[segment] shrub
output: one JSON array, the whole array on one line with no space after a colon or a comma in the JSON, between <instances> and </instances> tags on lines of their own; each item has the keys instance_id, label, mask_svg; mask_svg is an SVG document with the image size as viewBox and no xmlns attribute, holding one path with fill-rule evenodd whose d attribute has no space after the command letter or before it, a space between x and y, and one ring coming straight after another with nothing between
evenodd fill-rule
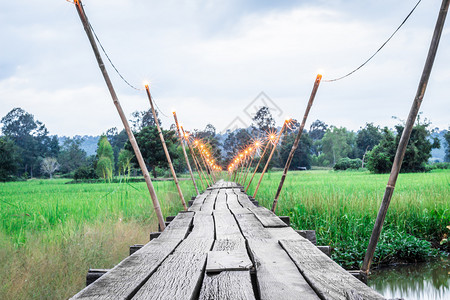
<instances>
[{"instance_id":1,"label":"shrub","mask_svg":"<svg viewBox=\"0 0 450 300\"><path fill-rule=\"evenodd\" d=\"M361 168L362 164L362 160L358 158L354 159L351 159L347 157L337 160L339 161L334 165L333 169L336 170L358 169Z\"/></svg>"},{"instance_id":2,"label":"shrub","mask_svg":"<svg viewBox=\"0 0 450 300\"><path fill-rule=\"evenodd\" d=\"M89 166L81 166L83 167L79 167L75 172L73 177L75 180L86 179L97 179L98 177L95 171L95 169Z\"/></svg>"}]
</instances>

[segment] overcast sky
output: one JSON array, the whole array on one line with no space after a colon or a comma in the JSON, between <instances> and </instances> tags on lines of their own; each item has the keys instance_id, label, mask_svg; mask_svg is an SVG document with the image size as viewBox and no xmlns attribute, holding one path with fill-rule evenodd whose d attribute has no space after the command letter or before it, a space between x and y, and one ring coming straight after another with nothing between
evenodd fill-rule
<instances>
[{"instance_id":1,"label":"overcast sky","mask_svg":"<svg viewBox=\"0 0 450 300\"><path fill-rule=\"evenodd\" d=\"M149 80L152 93L160 109L168 116L173 108L186 129L203 128L211 122L219 132L231 126L232 121L250 126L252 110L268 99L255 99L262 91L269 97L278 123L286 116L302 119L317 71L323 70L324 80L340 76L355 68L371 55L390 35L415 5L416 0L372 0L368 1L346 0L297 1L239 0L165 0L130 0L126 1L84 0L85 10L104 47L120 72L133 84L142 87L143 80ZM78 134L98 135L113 127L123 128L89 44L74 5L63 0L41 1L16 0L2 2L0 13L0 118L16 107L21 107L44 123L52 134L72 136ZM356 130L367 122L391 127L397 123L392 117L406 118L417 88L440 6L441 0L423 0L405 25L382 51L365 67L350 77L337 82L321 84L309 120L319 119L331 124ZM447 21L421 111L437 127L443 129L449 127L450 63L450 28ZM130 89L108 65L108 69L125 112L129 118L133 111L149 109L145 92ZM161 116L164 128L173 123L173 119Z\"/></svg>"}]
</instances>

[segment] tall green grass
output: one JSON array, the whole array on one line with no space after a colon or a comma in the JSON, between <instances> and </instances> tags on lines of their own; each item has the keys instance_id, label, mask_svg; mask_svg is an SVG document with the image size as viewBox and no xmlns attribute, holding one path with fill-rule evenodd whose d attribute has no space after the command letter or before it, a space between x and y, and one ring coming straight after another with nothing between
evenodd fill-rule
<instances>
[{"instance_id":1,"label":"tall green grass","mask_svg":"<svg viewBox=\"0 0 450 300\"><path fill-rule=\"evenodd\" d=\"M334 249L333 258L346 268L357 268L361 264L388 179L388 175L378 175L365 172L306 171L308 172L289 172L282 191L276 213L290 216L292 226L299 229L309 229L316 230L318 242L323 245L331 245ZM449 231L446 226L450 225L450 172L446 170L437 170L430 173L416 174L400 174L384 225L383 233L377 248L374 263L388 263L402 261L408 262L422 260L437 253L430 246L439 246L439 243ZM282 172L266 173L256 198L263 205L270 209ZM248 193L253 194L256 183L252 183ZM448 244L440 247L448 250Z\"/></svg>"},{"instance_id":2,"label":"tall green grass","mask_svg":"<svg viewBox=\"0 0 450 300\"><path fill-rule=\"evenodd\" d=\"M127 256L129 245L148 243L149 233L157 230L157 222L145 183L131 183L65 184L66 180L35 180L26 182L0 183L0 299L67 299L85 286L86 271L90 268L111 268ZM183 208L173 181L154 182L155 190L159 198L164 216L174 215ZM181 186L187 202L195 191L190 181L180 181Z\"/></svg>"}]
</instances>

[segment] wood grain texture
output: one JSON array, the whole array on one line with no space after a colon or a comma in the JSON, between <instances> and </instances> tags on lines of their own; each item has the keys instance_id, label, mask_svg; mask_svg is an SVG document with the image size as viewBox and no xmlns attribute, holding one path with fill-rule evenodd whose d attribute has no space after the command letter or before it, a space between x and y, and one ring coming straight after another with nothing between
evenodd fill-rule
<instances>
[{"instance_id":1,"label":"wood grain texture","mask_svg":"<svg viewBox=\"0 0 450 300\"><path fill-rule=\"evenodd\" d=\"M234 271L249 270L253 265L249 258L247 253L243 251L212 251L208 252L207 262L206 267L206 272L209 273L213 272L215 273L225 271Z\"/></svg>"},{"instance_id":2,"label":"wood grain texture","mask_svg":"<svg viewBox=\"0 0 450 300\"><path fill-rule=\"evenodd\" d=\"M252 204L253 207L249 208L263 225L265 227L286 227L289 226L279 218L271 211L267 209L264 207L257 207Z\"/></svg>"},{"instance_id":3,"label":"wood grain texture","mask_svg":"<svg viewBox=\"0 0 450 300\"><path fill-rule=\"evenodd\" d=\"M280 244L285 250L297 266L306 279L322 299L339 299L343 300L352 299L358 299L359 295L363 299L374 300L385 299L384 297L373 290L360 281L343 269L336 263L330 259L307 240L300 240L280 240ZM353 298L349 298L349 295L353 295Z\"/></svg>"},{"instance_id":4,"label":"wood grain texture","mask_svg":"<svg viewBox=\"0 0 450 300\"><path fill-rule=\"evenodd\" d=\"M194 216L194 212L183 212L178 214L174 220L172 220L165 230L161 233L157 239L162 240L179 239L183 239L186 237Z\"/></svg>"},{"instance_id":5,"label":"wood grain texture","mask_svg":"<svg viewBox=\"0 0 450 300\"><path fill-rule=\"evenodd\" d=\"M221 190L218 194L216 200L214 209L216 210L214 211L225 211L229 212L226 199L227 197L227 195L224 190Z\"/></svg>"},{"instance_id":6,"label":"wood grain texture","mask_svg":"<svg viewBox=\"0 0 450 300\"><path fill-rule=\"evenodd\" d=\"M202 287L199 299L204 300L211 300L215 299L228 300L254 300L255 298L253 291L250 275L249 271L224 271L218 274L206 274L204 278Z\"/></svg>"},{"instance_id":7,"label":"wood grain texture","mask_svg":"<svg viewBox=\"0 0 450 300\"><path fill-rule=\"evenodd\" d=\"M181 239L161 239L157 238L146 245L143 248L127 258L120 263L93 283L81 291L70 299L94 299L98 300L103 299L129 299L129 296L137 290L151 275L155 271L165 258L169 256L180 243Z\"/></svg>"},{"instance_id":8,"label":"wood grain texture","mask_svg":"<svg viewBox=\"0 0 450 300\"><path fill-rule=\"evenodd\" d=\"M213 240L209 239L188 239L182 242L175 252L166 259L157 270L139 290L133 298L134 299L194 299L199 292L201 280L203 276L206 261L207 253L211 248L213 244Z\"/></svg>"},{"instance_id":9,"label":"wood grain texture","mask_svg":"<svg viewBox=\"0 0 450 300\"><path fill-rule=\"evenodd\" d=\"M251 255L255 266L258 286L261 299L300 299L319 299L313 290L300 273L296 266L278 243L278 240L274 239L270 233L253 214L235 215L242 232L247 240Z\"/></svg>"},{"instance_id":10,"label":"wood grain texture","mask_svg":"<svg viewBox=\"0 0 450 300\"><path fill-rule=\"evenodd\" d=\"M204 193L198 196L194 199L193 204L189 207L188 211L199 211L203 203L206 198L210 193L210 191L205 191Z\"/></svg>"}]
</instances>

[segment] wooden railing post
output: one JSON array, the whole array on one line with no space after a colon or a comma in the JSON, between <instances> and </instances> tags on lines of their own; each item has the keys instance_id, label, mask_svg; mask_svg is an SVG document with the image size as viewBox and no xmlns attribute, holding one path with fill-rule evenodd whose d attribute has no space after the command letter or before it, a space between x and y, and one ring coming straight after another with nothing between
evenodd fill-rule
<instances>
[{"instance_id":1,"label":"wooden railing post","mask_svg":"<svg viewBox=\"0 0 450 300\"><path fill-rule=\"evenodd\" d=\"M162 230L165 228L164 220L158 199L146 166L138 145L129 125L121 106L117 96L102 59L90 27L88 19L84 11L82 4L80 0L74 0L74 3L88 38L105 81L112 98L128 136L128 138L133 149L139 165L142 171L153 205L159 224Z\"/></svg>"},{"instance_id":2,"label":"wooden railing post","mask_svg":"<svg viewBox=\"0 0 450 300\"><path fill-rule=\"evenodd\" d=\"M149 87L146 83L145 87L152 111L155 123L156 124L159 135L165 154L168 163L179 195L184 209L186 212L188 208L187 208L185 200L178 181L169 153L167 148L161 128L158 120L149 89Z\"/></svg>"},{"instance_id":3,"label":"wooden railing post","mask_svg":"<svg viewBox=\"0 0 450 300\"><path fill-rule=\"evenodd\" d=\"M373 257L391 199L394 191L395 186L412 130L424 96L438 47L441 35L445 21L449 5L449 0L443 0L442 3L429 50L416 95L409 113L408 118L399 143L394 160L390 175L380 209L377 216L361 270L364 275L368 275Z\"/></svg>"},{"instance_id":4,"label":"wooden railing post","mask_svg":"<svg viewBox=\"0 0 450 300\"><path fill-rule=\"evenodd\" d=\"M185 159L194 187L198 195L200 194L191 168L187 154L185 149L184 142L184 136L182 136L176 113L177 112L173 111L173 114L177 130L178 135L180 140L181 145Z\"/></svg>"},{"instance_id":5,"label":"wooden railing post","mask_svg":"<svg viewBox=\"0 0 450 300\"><path fill-rule=\"evenodd\" d=\"M286 177L292 160L299 143L309 112L311 108L322 77L322 75L318 74L315 81L307 106L303 119L295 140L293 144L289 155L285 165L284 171L279 184L273 203L272 208L272 212L276 212L275 211L281 191Z\"/></svg>"}]
</instances>

